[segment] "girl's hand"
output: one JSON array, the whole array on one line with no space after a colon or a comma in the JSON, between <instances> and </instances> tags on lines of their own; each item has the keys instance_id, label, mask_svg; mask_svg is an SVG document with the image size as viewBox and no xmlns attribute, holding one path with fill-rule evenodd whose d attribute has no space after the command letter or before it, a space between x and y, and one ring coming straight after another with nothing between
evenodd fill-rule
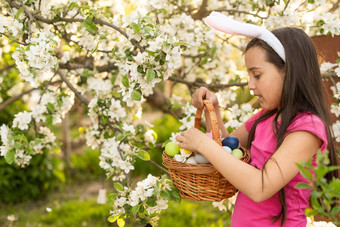
<instances>
[{"instance_id":1,"label":"girl's hand","mask_svg":"<svg viewBox=\"0 0 340 227\"><path fill-rule=\"evenodd\" d=\"M192 105L197 108L201 110L204 106L203 101L204 99L208 100L212 103L215 108L219 106L217 98L215 94L210 91L205 87L201 87L195 91L192 97Z\"/></svg>"},{"instance_id":2,"label":"girl's hand","mask_svg":"<svg viewBox=\"0 0 340 227\"><path fill-rule=\"evenodd\" d=\"M215 143L216 142L207 135L199 130L195 128L190 128L190 129L186 131L181 133L181 134L175 137L178 142L179 147L191 151L195 153L202 153L211 143Z\"/></svg>"}]
</instances>

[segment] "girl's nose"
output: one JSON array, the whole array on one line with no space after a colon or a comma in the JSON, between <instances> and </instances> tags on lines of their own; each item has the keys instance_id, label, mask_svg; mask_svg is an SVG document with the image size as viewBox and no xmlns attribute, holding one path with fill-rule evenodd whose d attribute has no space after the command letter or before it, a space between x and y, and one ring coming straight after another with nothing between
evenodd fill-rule
<instances>
[{"instance_id":1,"label":"girl's nose","mask_svg":"<svg viewBox=\"0 0 340 227\"><path fill-rule=\"evenodd\" d=\"M248 89L250 90L254 90L255 88L255 86L251 79L249 79L248 84Z\"/></svg>"}]
</instances>

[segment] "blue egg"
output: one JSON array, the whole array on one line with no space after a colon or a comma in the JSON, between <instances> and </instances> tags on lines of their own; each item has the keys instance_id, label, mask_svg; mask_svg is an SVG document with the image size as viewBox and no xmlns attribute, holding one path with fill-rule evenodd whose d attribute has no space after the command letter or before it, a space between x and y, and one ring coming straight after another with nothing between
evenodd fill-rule
<instances>
[{"instance_id":1,"label":"blue egg","mask_svg":"<svg viewBox=\"0 0 340 227\"><path fill-rule=\"evenodd\" d=\"M225 137L222 141L222 146L226 146L232 149L232 150L238 148L239 146L239 139L238 141L237 137L233 136L227 136L229 137Z\"/></svg>"}]
</instances>

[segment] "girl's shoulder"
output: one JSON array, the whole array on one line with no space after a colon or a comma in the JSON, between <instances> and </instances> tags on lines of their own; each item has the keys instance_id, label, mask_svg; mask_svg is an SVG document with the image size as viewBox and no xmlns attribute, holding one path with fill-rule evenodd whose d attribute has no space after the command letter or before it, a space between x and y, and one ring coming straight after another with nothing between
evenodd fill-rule
<instances>
[{"instance_id":1,"label":"girl's shoulder","mask_svg":"<svg viewBox=\"0 0 340 227\"><path fill-rule=\"evenodd\" d=\"M326 127L324 122L321 119L321 118L316 115L309 112L300 112L302 113L298 113L289 126L288 129L292 129L297 127L308 128L318 129L318 130L322 129ZM320 127L322 128L319 128Z\"/></svg>"},{"instance_id":2,"label":"girl's shoulder","mask_svg":"<svg viewBox=\"0 0 340 227\"><path fill-rule=\"evenodd\" d=\"M321 118L316 115L309 112L304 112L302 113L298 113L291 123L287 129L287 134L288 134L295 131L306 131L311 133L318 137L323 143L323 145L320 150L324 150L327 146L328 142L327 135L327 131L325 123L323 122Z\"/></svg>"}]
</instances>

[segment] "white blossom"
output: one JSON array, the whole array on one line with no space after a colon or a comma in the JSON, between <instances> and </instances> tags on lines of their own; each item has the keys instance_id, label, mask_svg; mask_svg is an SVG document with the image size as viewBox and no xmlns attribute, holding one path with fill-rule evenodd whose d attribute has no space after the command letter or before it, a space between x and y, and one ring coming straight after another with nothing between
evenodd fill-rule
<instances>
[{"instance_id":1,"label":"white blossom","mask_svg":"<svg viewBox=\"0 0 340 227\"><path fill-rule=\"evenodd\" d=\"M307 217L307 223L306 227L336 227L336 225L335 224L331 222L321 221L314 221L309 217Z\"/></svg>"},{"instance_id":2,"label":"white blossom","mask_svg":"<svg viewBox=\"0 0 340 227\"><path fill-rule=\"evenodd\" d=\"M135 130L133 125L129 125L126 123L124 123L122 129L123 127L123 130L132 134L135 134Z\"/></svg>"},{"instance_id":3,"label":"white blossom","mask_svg":"<svg viewBox=\"0 0 340 227\"><path fill-rule=\"evenodd\" d=\"M3 124L0 128L0 130L1 142L6 145L8 144L9 137L10 133L10 130L7 125Z\"/></svg>"},{"instance_id":4,"label":"white blossom","mask_svg":"<svg viewBox=\"0 0 340 227\"><path fill-rule=\"evenodd\" d=\"M154 135L155 133L155 131L153 130L148 130L144 135L146 141L151 143L154 144L156 143L156 139Z\"/></svg>"},{"instance_id":5,"label":"white blossom","mask_svg":"<svg viewBox=\"0 0 340 227\"><path fill-rule=\"evenodd\" d=\"M180 149L180 153L175 155L173 158L175 160L179 162L180 162L184 163L188 158L191 154L192 153L186 154L185 151L182 149Z\"/></svg>"},{"instance_id":6,"label":"white blossom","mask_svg":"<svg viewBox=\"0 0 340 227\"><path fill-rule=\"evenodd\" d=\"M336 66L339 64L334 64L329 62L325 62L321 64L320 69L321 73L323 74L331 70Z\"/></svg>"},{"instance_id":7,"label":"white blossom","mask_svg":"<svg viewBox=\"0 0 340 227\"><path fill-rule=\"evenodd\" d=\"M28 165L30 160L31 160L32 156L27 154L26 153L24 150L17 150L15 154L14 161L16 164L22 167L24 167Z\"/></svg>"},{"instance_id":8,"label":"white blossom","mask_svg":"<svg viewBox=\"0 0 340 227\"><path fill-rule=\"evenodd\" d=\"M17 127L22 130L27 130L31 121L32 117L32 113L30 113L26 111L22 112L21 112L15 115L15 119L13 121L13 127Z\"/></svg>"},{"instance_id":9,"label":"white blossom","mask_svg":"<svg viewBox=\"0 0 340 227\"><path fill-rule=\"evenodd\" d=\"M330 109L331 113L332 113L337 117L339 117L340 115L340 103L336 104L331 105L331 111Z\"/></svg>"},{"instance_id":10,"label":"white blossom","mask_svg":"<svg viewBox=\"0 0 340 227\"><path fill-rule=\"evenodd\" d=\"M54 143L56 140L56 135L55 137L54 133L51 132L49 128L45 127L40 127L39 131L40 131L41 134L45 135L45 138L44 139L46 143Z\"/></svg>"},{"instance_id":11,"label":"white blossom","mask_svg":"<svg viewBox=\"0 0 340 227\"><path fill-rule=\"evenodd\" d=\"M224 204L224 200L222 200L218 202L214 202L211 204L215 207L216 207L221 211L226 211L227 209L227 208Z\"/></svg>"},{"instance_id":12,"label":"white blossom","mask_svg":"<svg viewBox=\"0 0 340 227\"><path fill-rule=\"evenodd\" d=\"M332 125L332 129L334 133L334 136L337 142L340 142L340 121L338 120Z\"/></svg>"},{"instance_id":13,"label":"white blossom","mask_svg":"<svg viewBox=\"0 0 340 227\"><path fill-rule=\"evenodd\" d=\"M118 166L127 174L131 171L129 170L133 170L134 168L134 167L131 162L127 161L119 160L119 164Z\"/></svg>"},{"instance_id":14,"label":"white blossom","mask_svg":"<svg viewBox=\"0 0 340 227\"><path fill-rule=\"evenodd\" d=\"M108 81L106 81L102 79L98 78L90 77L87 81L89 89L95 91L96 93L96 95L106 94L110 92L112 89L112 84Z\"/></svg>"}]
</instances>

